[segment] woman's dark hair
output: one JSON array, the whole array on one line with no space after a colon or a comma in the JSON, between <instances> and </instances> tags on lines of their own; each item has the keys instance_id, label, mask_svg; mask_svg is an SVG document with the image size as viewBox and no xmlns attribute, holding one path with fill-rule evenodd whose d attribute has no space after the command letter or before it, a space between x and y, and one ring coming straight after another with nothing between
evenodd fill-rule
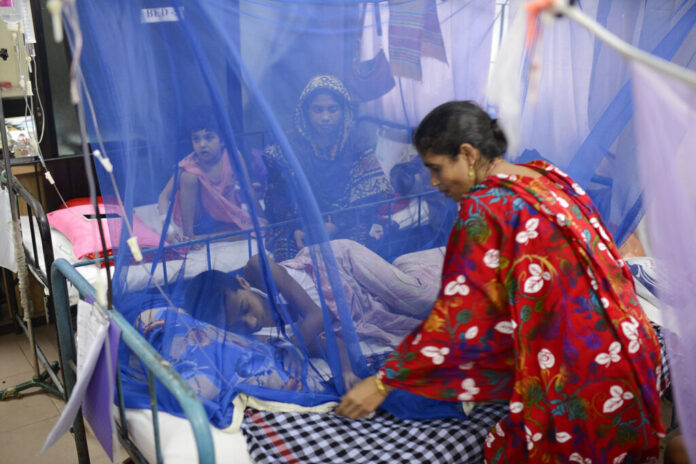
<instances>
[{"instance_id":1,"label":"woman's dark hair","mask_svg":"<svg viewBox=\"0 0 696 464\"><path fill-rule=\"evenodd\" d=\"M208 270L198 275L191 280L186 289L184 296L184 309L194 318L219 327L225 330L225 327L220 327L220 321L224 321L223 315L225 299L225 294L227 290L238 291L241 287L236 276L241 271L235 271L230 273L226 273L215 270Z\"/></svg>"},{"instance_id":2,"label":"woman's dark hair","mask_svg":"<svg viewBox=\"0 0 696 464\"><path fill-rule=\"evenodd\" d=\"M492 119L484 110L471 101L452 101L443 104L432 110L420 123L413 136L413 142L421 157L429 151L438 154L445 154L456 157L462 144L467 143L478 149L482 156L490 160L501 157L507 149L507 139L497 123L496 119Z\"/></svg>"}]
</instances>

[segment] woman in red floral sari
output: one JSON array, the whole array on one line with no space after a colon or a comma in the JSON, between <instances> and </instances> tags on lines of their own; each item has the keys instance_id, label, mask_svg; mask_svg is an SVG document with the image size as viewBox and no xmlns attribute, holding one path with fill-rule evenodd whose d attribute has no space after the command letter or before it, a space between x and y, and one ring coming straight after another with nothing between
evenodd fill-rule
<instances>
[{"instance_id":1,"label":"woman in red floral sari","mask_svg":"<svg viewBox=\"0 0 696 464\"><path fill-rule=\"evenodd\" d=\"M664 435L657 384L661 362L659 343L635 296L632 278L589 196L563 172L543 161L514 165L501 160L508 144L496 121L471 102L449 102L435 109L421 122L413 140L432 177L431 183L460 204L459 216L448 243L439 296L426 320L405 338L375 377L364 379L345 395L336 412L351 417L362 417L375 410L394 387L433 398L455 401L508 402L510 412L489 433L484 448L487 463L637 463L657 461L660 437Z\"/></svg>"}]
</instances>

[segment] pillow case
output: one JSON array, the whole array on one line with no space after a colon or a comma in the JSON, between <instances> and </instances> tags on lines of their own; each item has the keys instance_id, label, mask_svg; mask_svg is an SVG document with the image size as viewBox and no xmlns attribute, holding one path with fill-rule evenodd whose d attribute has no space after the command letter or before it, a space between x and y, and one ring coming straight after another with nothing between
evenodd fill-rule
<instances>
[{"instance_id":1,"label":"pillow case","mask_svg":"<svg viewBox=\"0 0 696 464\"><path fill-rule=\"evenodd\" d=\"M93 208L88 199L76 199L68 203L69 207L56 210L47 214L47 218L51 226L66 236L73 245L73 253L78 260L87 257L103 256L98 224ZM120 209L115 205L105 205L100 202L99 207L100 218L104 232L105 240L109 255L113 255L113 250L119 246L122 222ZM134 235L138 237L138 242L141 249L155 248L159 245L160 235L153 229L147 225L134 214L132 223Z\"/></svg>"}]
</instances>

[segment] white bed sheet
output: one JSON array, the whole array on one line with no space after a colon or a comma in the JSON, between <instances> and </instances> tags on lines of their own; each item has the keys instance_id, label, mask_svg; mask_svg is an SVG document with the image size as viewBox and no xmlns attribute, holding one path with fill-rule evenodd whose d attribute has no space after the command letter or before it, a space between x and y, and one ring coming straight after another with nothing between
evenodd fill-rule
<instances>
[{"instance_id":1,"label":"white bed sheet","mask_svg":"<svg viewBox=\"0 0 696 464\"><path fill-rule=\"evenodd\" d=\"M211 268L226 272L238 269L245 265L250 257L258 252L256 241L251 242L251 249L248 242L245 240L236 242L222 241L215 242L210 245L210 264ZM197 250L191 250L186 254L185 267L183 259L168 259L166 263L166 271L167 279L170 283L180 277L180 270L184 268L184 278L189 279L208 269L209 269L207 250L205 246ZM127 289L132 290L141 290L149 286L152 263L130 265L127 270ZM73 245L67 237L56 229L51 228L51 236L53 247L54 259L63 258L74 265L78 262L73 252ZM92 264L75 268L95 288L101 286L106 289L106 270L96 264ZM33 258L29 220L28 216L21 216L21 223L23 244ZM135 208L135 213L149 225L153 222L152 217L156 212L156 204ZM47 273L44 263L44 255L38 235L38 228L35 221L35 229L37 236L37 256L35 260L43 272ZM164 284L164 266L160 261L152 275L152 279L160 285ZM71 306L77 303L79 296L77 291L72 285L68 285L70 302Z\"/></svg>"},{"instance_id":2,"label":"white bed sheet","mask_svg":"<svg viewBox=\"0 0 696 464\"><path fill-rule=\"evenodd\" d=\"M169 464L188 464L198 462L198 455L192 430L187 420L167 413L158 412L161 446L164 463ZM234 432L226 431L210 426L215 450L216 463L233 462L237 464L254 464L248 452L246 440L241 430ZM141 409L126 409L126 418L131 438L148 462L156 462L156 454L151 410Z\"/></svg>"},{"instance_id":3,"label":"white bed sheet","mask_svg":"<svg viewBox=\"0 0 696 464\"><path fill-rule=\"evenodd\" d=\"M233 242L223 241L212 243L210 247L210 267L225 272L238 269L245 265L249 257L258 252L256 241L252 242L251 251L247 240ZM392 219L403 229L417 225L420 217L421 223L426 223L428 216L428 204L424 201L420 201L420 215L418 199L411 199L408 207L392 215ZM130 290L142 290L149 285L152 263L145 263L128 266L126 287ZM200 249L189 251L186 257L183 277L189 279L209 268L207 251L204 247ZM51 236L53 245L54 259L62 258L75 265L78 261L73 252L73 245L67 237L56 229L51 228ZM106 270L95 264L75 268L94 287L106 287ZM161 228L159 216L156 204L134 207L134 212L146 224L157 231ZM177 279L184 263L182 259L168 259L166 265L167 280L171 282ZM33 256L28 216L21 216L21 223L24 247ZM163 266L161 262L153 273L153 281L161 285L165 282ZM43 249L37 245L37 256L35 260L43 272L47 274L44 263ZM70 305L77 304L79 296L77 291L72 285L68 285ZM38 238L38 227L35 222L35 229Z\"/></svg>"}]
</instances>

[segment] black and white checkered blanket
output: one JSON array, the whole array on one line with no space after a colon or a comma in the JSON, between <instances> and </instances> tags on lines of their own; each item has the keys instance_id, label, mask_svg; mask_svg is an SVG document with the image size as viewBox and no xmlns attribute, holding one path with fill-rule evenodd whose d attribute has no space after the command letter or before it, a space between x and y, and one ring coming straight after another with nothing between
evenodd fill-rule
<instances>
[{"instance_id":1,"label":"black and white checkered blanket","mask_svg":"<svg viewBox=\"0 0 696 464\"><path fill-rule=\"evenodd\" d=\"M666 346L664 338L663 330L660 326L653 324L657 337L660 343L661 351L661 366L658 386L658 390L661 396L663 396L671 384L671 371L668 358Z\"/></svg>"},{"instance_id":2,"label":"black and white checkered blanket","mask_svg":"<svg viewBox=\"0 0 696 464\"><path fill-rule=\"evenodd\" d=\"M508 404L498 405L478 405L466 420L456 419L439 419L424 421L408 421L399 419L387 413L378 411L372 419L352 420L333 414L305 413L278 413L247 410L242 426L250 455L257 464L275 464L382 463L478 463L483 461L483 445L487 434L497 421L507 414ZM662 357L659 389L661 396L670 385L670 371L662 331L659 326L654 326L661 345Z\"/></svg>"},{"instance_id":3,"label":"black and white checkered blanket","mask_svg":"<svg viewBox=\"0 0 696 464\"><path fill-rule=\"evenodd\" d=\"M506 405L478 405L467 419L441 419L422 421L408 421L399 419L384 412L378 412L372 419L352 420L333 414L305 413L276 413L247 410L242 429L247 441L249 453L257 464L287 464L386 463L478 463L483 461L483 446L487 432L509 411Z\"/></svg>"}]
</instances>

